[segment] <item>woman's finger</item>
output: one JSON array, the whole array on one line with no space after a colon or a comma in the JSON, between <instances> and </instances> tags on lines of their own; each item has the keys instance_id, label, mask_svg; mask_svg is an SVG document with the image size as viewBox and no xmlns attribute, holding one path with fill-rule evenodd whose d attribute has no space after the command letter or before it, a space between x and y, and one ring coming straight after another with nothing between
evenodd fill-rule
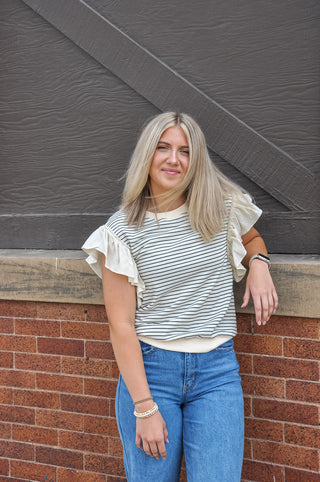
<instances>
[{"instance_id":1,"label":"woman's finger","mask_svg":"<svg viewBox=\"0 0 320 482\"><path fill-rule=\"evenodd\" d=\"M273 293L274 307L273 313L275 313L275 312L278 308L278 298L275 288L273 288Z\"/></svg>"},{"instance_id":2,"label":"woman's finger","mask_svg":"<svg viewBox=\"0 0 320 482\"><path fill-rule=\"evenodd\" d=\"M136 445L139 449L143 450L142 441L141 437L138 435L136 435L136 439L135 441Z\"/></svg>"},{"instance_id":3,"label":"woman's finger","mask_svg":"<svg viewBox=\"0 0 320 482\"><path fill-rule=\"evenodd\" d=\"M262 313L261 320L263 325L265 325L269 318L269 300L267 295L265 294L261 296Z\"/></svg>"},{"instance_id":4,"label":"woman's finger","mask_svg":"<svg viewBox=\"0 0 320 482\"><path fill-rule=\"evenodd\" d=\"M158 447L156 442L152 442L154 443L149 443L150 450L153 457L157 459L159 459L159 452Z\"/></svg>"},{"instance_id":5,"label":"woman's finger","mask_svg":"<svg viewBox=\"0 0 320 482\"><path fill-rule=\"evenodd\" d=\"M253 296L254 309L255 313L256 321L258 325L261 325L262 312L261 305L261 301L260 296Z\"/></svg>"},{"instance_id":6,"label":"woman's finger","mask_svg":"<svg viewBox=\"0 0 320 482\"><path fill-rule=\"evenodd\" d=\"M146 454L150 456L154 456L153 455L152 453L148 442L143 440L143 449Z\"/></svg>"}]
</instances>

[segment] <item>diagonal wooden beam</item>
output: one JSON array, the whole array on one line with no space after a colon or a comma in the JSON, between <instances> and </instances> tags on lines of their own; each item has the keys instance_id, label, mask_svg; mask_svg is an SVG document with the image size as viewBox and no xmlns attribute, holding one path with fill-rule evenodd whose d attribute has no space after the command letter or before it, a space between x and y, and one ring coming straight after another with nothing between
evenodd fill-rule
<instances>
[{"instance_id":1,"label":"diagonal wooden beam","mask_svg":"<svg viewBox=\"0 0 320 482\"><path fill-rule=\"evenodd\" d=\"M316 178L310 171L282 150L262 136L253 129L206 95L146 49L140 45L82 0L22 0L30 7L75 43L137 92L161 110L174 110L187 112L196 118L205 133L209 147L288 208L295 211L315 210L320 207Z\"/></svg>"}]
</instances>

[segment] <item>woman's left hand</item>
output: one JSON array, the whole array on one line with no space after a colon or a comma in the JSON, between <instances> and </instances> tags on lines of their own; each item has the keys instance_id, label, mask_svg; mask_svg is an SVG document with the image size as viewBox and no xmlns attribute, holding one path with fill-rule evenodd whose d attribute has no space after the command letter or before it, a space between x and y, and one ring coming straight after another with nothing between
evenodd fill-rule
<instances>
[{"instance_id":1,"label":"woman's left hand","mask_svg":"<svg viewBox=\"0 0 320 482\"><path fill-rule=\"evenodd\" d=\"M268 265L263 261L255 258L251 263L246 283L246 289L244 294L242 308L247 306L252 295L255 312L256 321L258 325L265 325L269 320L271 315L275 312L278 307L278 298L270 273Z\"/></svg>"}]
</instances>

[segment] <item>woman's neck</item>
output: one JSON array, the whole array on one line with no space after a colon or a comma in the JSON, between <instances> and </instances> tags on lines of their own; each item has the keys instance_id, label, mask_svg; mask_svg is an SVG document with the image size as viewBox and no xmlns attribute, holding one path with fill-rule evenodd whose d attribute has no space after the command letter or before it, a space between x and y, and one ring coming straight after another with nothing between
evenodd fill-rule
<instances>
[{"instance_id":1,"label":"woman's neck","mask_svg":"<svg viewBox=\"0 0 320 482\"><path fill-rule=\"evenodd\" d=\"M148 209L151 212L167 212L172 211L178 208L184 204L186 200L184 195L179 197L179 198L169 202L161 203L156 203L156 201L155 200L151 201L150 205Z\"/></svg>"}]
</instances>

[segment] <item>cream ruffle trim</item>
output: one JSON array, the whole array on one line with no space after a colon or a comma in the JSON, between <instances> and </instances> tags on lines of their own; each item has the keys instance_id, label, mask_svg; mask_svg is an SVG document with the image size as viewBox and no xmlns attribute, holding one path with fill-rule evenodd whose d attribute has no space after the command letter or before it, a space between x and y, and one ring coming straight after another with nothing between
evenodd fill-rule
<instances>
[{"instance_id":1,"label":"cream ruffle trim","mask_svg":"<svg viewBox=\"0 0 320 482\"><path fill-rule=\"evenodd\" d=\"M229 260L232 267L234 280L238 282L243 278L246 272L246 268L242 265L242 261L246 254L246 250L242 242L241 236L247 233L253 226L262 214L262 211L257 206L253 204L249 195L245 194L241 197L237 197L232 199L228 228L227 247Z\"/></svg>"},{"instance_id":2,"label":"cream ruffle trim","mask_svg":"<svg viewBox=\"0 0 320 482\"><path fill-rule=\"evenodd\" d=\"M138 272L137 266L127 245L111 231L107 226L103 225L94 231L86 241L82 247L82 248L89 256L86 260L93 270L100 278L102 277L101 268L101 263L102 253L105 257L105 267L116 273L127 276L130 283L136 287L137 301L137 306L140 307L143 297L143 293L145 290L145 286Z\"/></svg>"}]
</instances>

